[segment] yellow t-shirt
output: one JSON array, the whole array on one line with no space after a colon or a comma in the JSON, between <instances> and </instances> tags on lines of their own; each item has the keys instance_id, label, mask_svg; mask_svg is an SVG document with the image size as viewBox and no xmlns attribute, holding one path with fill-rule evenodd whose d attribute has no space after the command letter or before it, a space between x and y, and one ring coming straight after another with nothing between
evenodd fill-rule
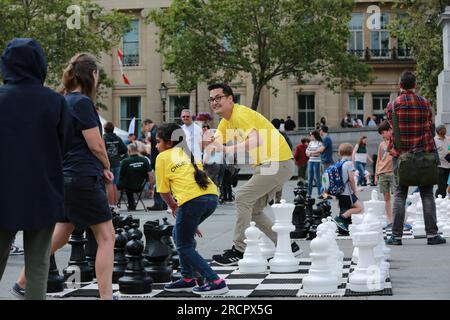
<instances>
[{"instance_id":1,"label":"yellow t-shirt","mask_svg":"<svg viewBox=\"0 0 450 320\"><path fill-rule=\"evenodd\" d=\"M235 103L230 120L222 119L220 122L217 130L216 137L220 143L224 144L230 141L234 141L234 144L245 141L252 130L256 129L258 133L259 139L262 139L262 144L258 147L250 149L249 154L251 158L250 164L256 166L264 163L285 161L293 158L292 152L284 137L279 132L263 115L247 107Z\"/></svg>"},{"instance_id":2,"label":"yellow t-shirt","mask_svg":"<svg viewBox=\"0 0 450 320\"><path fill-rule=\"evenodd\" d=\"M156 188L158 193L167 193L171 192L176 200L179 206L190 200L207 194L218 195L217 186L208 178L210 182L206 190L201 189L195 180L194 175L195 170L187 154L180 147L175 147L159 153L156 159L155 173L156 177ZM201 164L197 164L199 169L203 169Z\"/></svg>"}]
</instances>

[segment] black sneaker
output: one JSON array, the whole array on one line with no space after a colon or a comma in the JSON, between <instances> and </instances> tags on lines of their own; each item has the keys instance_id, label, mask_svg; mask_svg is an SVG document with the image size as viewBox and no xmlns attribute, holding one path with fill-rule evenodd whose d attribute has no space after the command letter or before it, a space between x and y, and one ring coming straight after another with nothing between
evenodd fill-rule
<instances>
[{"instance_id":1,"label":"black sneaker","mask_svg":"<svg viewBox=\"0 0 450 320\"><path fill-rule=\"evenodd\" d=\"M22 300L25 299L25 289L20 287L16 282L10 290L10 293L16 297L17 298Z\"/></svg>"},{"instance_id":2,"label":"black sneaker","mask_svg":"<svg viewBox=\"0 0 450 320\"><path fill-rule=\"evenodd\" d=\"M346 232L348 232L348 225L349 225L347 221L345 221L345 219L340 216L337 216L332 219L333 220L339 228Z\"/></svg>"},{"instance_id":3,"label":"black sneaker","mask_svg":"<svg viewBox=\"0 0 450 320\"><path fill-rule=\"evenodd\" d=\"M400 238L396 238L393 236L392 236L384 242L388 245L402 245L402 240Z\"/></svg>"},{"instance_id":4,"label":"black sneaker","mask_svg":"<svg viewBox=\"0 0 450 320\"><path fill-rule=\"evenodd\" d=\"M166 210L162 208L164 207L160 205L154 205L152 206L147 207L147 210L152 211L161 211Z\"/></svg>"},{"instance_id":5,"label":"black sneaker","mask_svg":"<svg viewBox=\"0 0 450 320\"><path fill-rule=\"evenodd\" d=\"M444 244L446 243L446 239L439 235L436 235L436 236L429 238L427 238L427 244L430 245Z\"/></svg>"},{"instance_id":6,"label":"black sneaker","mask_svg":"<svg viewBox=\"0 0 450 320\"><path fill-rule=\"evenodd\" d=\"M238 261L243 258L243 253L235 249L234 245L231 249L227 250L226 249L222 255L215 255L211 258L218 264L224 266L229 266L238 265Z\"/></svg>"}]
</instances>

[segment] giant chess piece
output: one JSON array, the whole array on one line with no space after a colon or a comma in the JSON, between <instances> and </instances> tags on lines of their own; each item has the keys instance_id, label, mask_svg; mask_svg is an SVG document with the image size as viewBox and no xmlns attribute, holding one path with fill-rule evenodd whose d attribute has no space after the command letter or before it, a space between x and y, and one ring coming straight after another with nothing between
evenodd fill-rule
<instances>
[{"instance_id":1,"label":"giant chess piece","mask_svg":"<svg viewBox=\"0 0 450 320\"><path fill-rule=\"evenodd\" d=\"M443 233L443 230L447 222L447 209L448 203L446 198L440 202L439 206L436 204L437 225L438 229L438 233Z\"/></svg>"},{"instance_id":2,"label":"giant chess piece","mask_svg":"<svg viewBox=\"0 0 450 320\"><path fill-rule=\"evenodd\" d=\"M316 294L333 293L338 290L338 283L335 274L328 263L330 252L330 246L331 244L328 237L326 237L322 228L317 229L317 235L311 242L310 247L311 251L310 256L312 263L308 274L302 281L304 293Z\"/></svg>"},{"instance_id":3,"label":"giant chess piece","mask_svg":"<svg viewBox=\"0 0 450 320\"><path fill-rule=\"evenodd\" d=\"M367 211L371 209L372 209L374 214L376 214L376 216L382 225L384 227L387 223L385 204L385 201L380 201L378 197L378 193L376 189L373 189L371 195L371 200L367 201L364 201L364 209Z\"/></svg>"},{"instance_id":4,"label":"giant chess piece","mask_svg":"<svg viewBox=\"0 0 450 320\"><path fill-rule=\"evenodd\" d=\"M128 240L125 232L119 227L116 231L115 241L114 254L114 265L113 270L112 283L117 283L120 277L122 277L125 273L126 268L128 263L128 259L126 257L125 247L126 247ZM136 234L132 234L137 238L138 238Z\"/></svg>"},{"instance_id":5,"label":"giant chess piece","mask_svg":"<svg viewBox=\"0 0 450 320\"><path fill-rule=\"evenodd\" d=\"M379 239L377 246L374 247L374 258L376 262L380 269L381 279L382 277L383 281L387 278L389 271L390 265L387 261L388 256L385 253L384 249L386 246L385 242L383 238L382 223L378 219L377 215L374 213L372 208L369 208L367 212L364 216L363 222L371 226L371 231L377 231L379 234L378 240ZM390 248L389 251L390 253Z\"/></svg>"},{"instance_id":6,"label":"giant chess piece","mask_svg":"<svg viewBox=\"0 0 450 320\"><path fill-rule=\"evenodd\" d=\"M177 250L176 252L176 247L171 236L166 235L161 238L161 241L169 247L171 251L171 257L170 263L172 267L172 269L178 269L179 267L179 258ZM163 222L162 225L173 226L169 223L167 218L165 217L166 218L162 218Z\"/></svg>"},{"instance_id":7,"label":"giant chess piece","mask_svg":"<svg viewBox=\"0 0 450 320\"><path fill-rule=\"evenodd\" d=\"M131 239L133 235L136 235L136 239L138 240L142 240L143 234L139 229L139 227L137 223L133 222L131 225L131 228L127 230L127 233L128 239Z\"/></svg>"},{"instance_id":8,"label":"giant chess piece","mask_svg":"<svg viewBox=\"0 0 450 320\"><path fill-rule=\"evenodd\" d=\"M135 235L133 235L133 238L127 242L126 247L127 254L126 256L129 260L124 275L118 279L119 289L120 294L146 294L152 292L152 280L147 274L144 267L143 262L143 258L142 254L144 247L142 241L137 240Z\"/></svg>"},{"instance_id":9,"label":"giant chess piece","mask_svg":"<svg viewBox=\"0 0 450 320\"><path fill-rule=\"evenodd\" d=\"M446 223L444 227L443 228L443 236L446 237L450 237L450 202L448 202L447 211L446 210L447 218Z\"/></svg>"},{"instance_id":10,"label":"giant chess piece","mask_svg":"<svg viewBox=\"0 0 450 320\"><path fill-rule=\"evenodd\" d=\"M62 292L64 289L64 284L65 280L63 276L60 275L57 267L54 254L53 253L50 257L50 264L48 277L47 284L47 293L51 293Z\"/></svg>"},{"instance_id":11,"label":"giant chess piece","mask_svg":"<svg viewBox=\"0 0 450 320\"><path fill-rule=\"evenodd\" d=\"M161 240L165 236L170 236L173 231L173 225L160 225L156 225L150 221L144 224L144 232L146 240L146 244L144 252L144 256L149 263L145 269L148 274L152 278L155 283L163 283L171 281L171 276L173 271L171 267L169 267L169 262L172 250L168 245Z\"/></svg>"},{"instance_id":12,"label":"giant chess piece","mask_svg":"<svg viewBox=\"0 0 450 320\"><path fill-rule=\"evenodd\" d=\"M296 228L292 224L292 215L295 205L287 203L283 198L280 203L272 205L272 209L274 213L275 221L272 230L277 233L277 245L274 257L269 263L271 272L286 273L291 272L295 272L299 270L299 260L295 258L291 248L290 232Z\"/></svg>"},{"instance_id":13,"label":"giant chess piece","mask_svg":"<svg viewBox=\"0 0 450 320\"><path fill-rule=\"evenodd\" d=\"M246 244L246 248L242 259L238 263L240 273L263 273L267 271L267 259L264 259L259 246L260 240L261 231L255 227L256 223L252 221L250 223L250 227L246 229L245 234L246 238L244 241Z\"/></svg>"},{"instance_id":14,"label":"giant chess piece","mask_svg":"<svg viewBox=\"0 0 450 320\"><path fill-rule=\"evenodd\" d=\"M86 258L87 262L88 260L88 266L92 268L94 274L95 276L95 266L97 250L98 246L94 235L91 229L89 227L86 231L86 233L87 243L85 248Z\"/></svg>"},{"instance_id":15,"label":"giant chess piece","mask_svg":"<svg viewBox=\"0 0 450 320\"><path fill-rule=\"evenodd\" d=\"M416 192L408 196L409 201L410 199L411 204L406 210L406 215L405 219L407 223L413 225L416 218L416 208L417 204L420 199L420 193Z\"/></svg>"},{"instance_id":16,"label":"giant chess piece","mask_svg":"<svg viewBox=\"0 0 450 320\"><path fill-rule=\"evenodd\" d=\"M305 201L305 217L306 215L305 222L305 229L308 233L307 240L311 240L314 239L315 235L315 231L316 230L310 231L316 227L313 227L314 222L313 213L313 208L315 201L315 199L311 198L307 198Z\"/></svg>"},{"instance_id":17,"label":"giant chess piece","mask_svg":"<svg viewBox=\"0 0 450 320\"><path fill-rule=\"evenodd\" d=\"M79 282L83 283L92 281L94 276L93 269L89 267L88 262L86 259L85 251L84 247L88 240L84 236L84 230L75 229L72 234L68 243L72 246L70 258L68 265L63 271L64 276L66 280L71 280L77 283Z\"/></svg>"},{"instance_id":18,"label":"giant chess piece","mask_svg":"<svg viewBox=\"0 0 450 320\"><path fill-rule=\"evenodd\" d=\"M359 248L359 259L354 271L350 274L348 286L350 290L357 292L370 292L379 291L384 289L384 279L381 273L380 267L376 263L374 255L374 248L378 245L381 236L379 231L375 231L371 221L363 219L363 224L353 226L352 231L352 237L353 245Z\"/></svg>"},{"instance_id":19,"label":"giant chess piece","mask_svg":"<svg viewBox=\"0 0 450 320\"><path fill-rule=\"evenodd\" d=\"M351 216L352 222L349 226L349 233L351 238L353 238L354 228L355 226L360 225L362 224L363 218L363 214L355 214ZM358 247L354 247L352 255L352 260L354 263L358 263L359 251Z\"/></svg>"},{"instance_id":20,"label":"giant chess piece","mask_svg":"<svg viewBox=\"0 0 450 320\"><path fill-rule=\"evenodd\" d=\"M261 232L259 245L261 253L266 260L267 260L274 257L275 252L275 245L272 241L265 233Z\"/></svg>"},{"instance_id":21,"label":"giant chess piece","mask_svg":"<svg viewBox=\"0 0 450 320\"><path fill-rule=\"evenodd\" d=\"M303 204L295 204L295 208L293 214L292 222L295 227L295 230L290 233L290 237L293 239L301 239L306 238L308 234L308 230L306 230L306 214L305 205Z\"/></svg>"},{"instance_id":22,"label":"giant chess piece","mask_svg":"<svg viewBox=\"0 0 450 320\"><path fill-rule=\"evenodd\" d=\"M425 238L426 236L424 221L423 212L423 207L421 199L416 205L416 218L414 221L412 230L414 238Z\"/></svg>"}]
</instances>

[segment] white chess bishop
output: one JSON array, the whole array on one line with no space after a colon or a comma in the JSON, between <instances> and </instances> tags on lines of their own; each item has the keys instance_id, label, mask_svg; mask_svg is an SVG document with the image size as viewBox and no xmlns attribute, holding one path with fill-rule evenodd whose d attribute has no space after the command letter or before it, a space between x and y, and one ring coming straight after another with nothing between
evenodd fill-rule
<instances>
[{"instance_id":1,"label":"white chess bishop","mask_svg":"<svg viewBox=\"0 0 450 320\"><path fill-rule=\"evenodd\" d=\"M260 237L262 233L256 226L256 223L252 221L249 228L246 229L245 234L246 238L244 241L246 244L246 248L242 259L238 263L240 273L263 273L267 271L267 260L263 256L260 249Z\"/></svg>"},{"instance_id":2,"label":"white chess bishop","mask_svg":"<svg viewBox=\"0 0 450 320\"><path fill-rule=\"evenodd\" d=\"M287 273L299 271L299 259L295 258L294 254L291 247L290 232L295 230L295 226L292 223L292 216L295 206L282 199L279 204L275 204L271 206L274 214L275 220L272 230L277 233L277 244L274 258L269 261L270 271L280 273Z\"/></svg>"}]
</instances>

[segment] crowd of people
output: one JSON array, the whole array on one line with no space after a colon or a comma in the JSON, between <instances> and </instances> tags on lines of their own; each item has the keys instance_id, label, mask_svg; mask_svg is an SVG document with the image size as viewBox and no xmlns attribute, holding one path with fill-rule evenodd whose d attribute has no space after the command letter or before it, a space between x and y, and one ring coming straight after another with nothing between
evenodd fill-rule
<instances>
[{"instance_id":1,"label":"crowd of people","mask_svg":"<svg viewBox=\"0 0 450 320\"><path fill-rule=\"evenodd\" d=\"M13 39L1 56L1 70L5 85L0 88L0 110L11 118L0 127L0 144L12 154L20 154L22 146L10 140L9 132L14 132L20 141L29 141L29 151L38 161L29 162L26 157L18 157L13 165L4 158L0 158L1 177L0 192L4 212L14 212L14 215L0 215L0 279L3 274L16 232L24 231L25 267L11 291L17 296L28 299L45 299L50 255L65 245L74 230L91 229L98 244L95 269L101 299L112 299L112 280L115 234L112 222L112 213L119 203L119 191L126 194L129 211L137 208L134 194L146 190L153 203L147 210L170 210L175 219L173 237L180 260L181 278L165 285L164 290L175 292L190 291L200 295L223 294L228 291L228 286L197 251L195 237L203 237L199 225L213 214L220 202L235 201L236 219L232 245L212 259L220 265L236 265L245 252L245 232L251 221L276 244L278 235L272 230L273 222L263 210L272 199L279 200L283 186L292 176L296 165L299 179L308 185L307 197L312 197L316 185L318 199L330 199L322 184L322 174L336 164L333 158L333 143L324 116L316 129L294 147L287 132L296 128L293 119L275 119L271 122L258 112L235 102L232 88L223 82L208 86L210 108L221 118L217 129L197 125L190 110L185 108L181 113L182 126L175 123L156 124L150 119L143 120L140 136L131 135L125 144L114 132L114 125L109 122L102 127L95 105L99 72L95 57L85 53L75 55L68 63L62 75L62 89L59 94L43 86L47 69L47 58L40 44L32 39ZM433 137L430 105L426 99L415 94L415 75L405 71L400 78L401 95L387 107L387 118L377 129L383 140L378 147L374 179L385 198L387 218L392 228L392 237L386 241L391 245L401 245L408 185L398 184L398 159L402 154L423 152L439 155L437 194L447 196L447 187L450 183L450 143L443 125L436 128L437 136ZM356 144L343 143L337 148L342 171L343 191L336 196L341 211L334 219L341 230L347 231L352 216L364 210L358 197L359 187L367 184L366 164L373 161L368 153L366 136L361 136ZM428 245L441 244L446 242L437 232L433 185L418 185L423 204ZM254 173L234 195L232 188L236 183L240 155L249 153ZM29 193L27 203L21 199L24 180L36 193ZM295 255L300 253L298 245L292 241L292 250ZM346 125L353 122L349 114L342 120ZM394 143L393 133L397 129L399 142ZM398 130L393 124L393 115L400 125ZM195 279L197 270L203 281ZM393 210L390 202L394 191ZM377 122L372 117L367 123Z\"/></svg>"}]
</instances>

